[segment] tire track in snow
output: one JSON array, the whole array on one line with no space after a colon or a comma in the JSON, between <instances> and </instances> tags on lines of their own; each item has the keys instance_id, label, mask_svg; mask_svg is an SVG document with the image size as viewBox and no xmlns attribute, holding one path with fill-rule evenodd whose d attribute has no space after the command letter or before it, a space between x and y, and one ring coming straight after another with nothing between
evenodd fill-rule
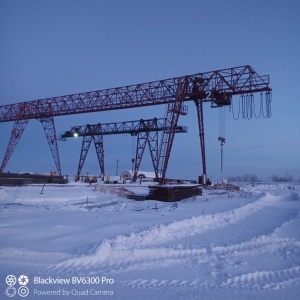
<instances>
[{"instance_id":1,"label":"tire track in snow","mask_svg":"<svg viewBox=\"0 0 300 300\"><path fill-rule=\"evenodd\" d=\"M214 282L209 282L211 283L204 282L199 279L191 280L173 280L151 279L138 279L119 281L118 286L123 287L137 289L156 289L189 288L187 289L193 288L214 290L229 289L243 289L258 291L264 291L277 290L292 284L297 286L300 282L300 266L280 270L258 271L239 275L228 279L224 283Z\"/></svg>"},{"instance_id":2,"label":"tire track in snow","mask_svg":"<svg viewBox=\"0 0 300 300\"><path fill-rule=\"evenodd\" d=\"M280 288L285 285L295 283L299 281L300 277L300 266L295 267L272 271L257 271L249 273L243 274L227 279L220 287L239 287L251 289L271 290L275 290Z\"/></svg>"},{"instance_id":3,"label":"tire track in snow","mask_svg":"<svg viewBox=\"0 0 300 300\"><path fill-rule=\"evenodd\" d=\"M242 254L247 255L252 254L250 253L255 253L256 255L264 253L269 253L274 252L287 247L296 247L300 248L300 242L293 239L287 238L280 238L273 234L269 236L264 235L242 243L226 246L217 246L212 249L213 252L220 255L225 255L227 256L231 254L238 255Z\"/></svg>"},{"instance_id":4,"label":"tire track in snow","mask_svg":"<svg viewBox=\"0 0 300 300\"><path fill-rule=\"evenodd\" d=\"M267 290L274 290L288 284L294 284L300 280L300 266L274 271L258 271L228 278L224 281L224 273L217 274L213 265L217 265L222 260L223 269L226 269L226 262L224 266L224 261L229 261L229 269L238 256L248 257L250 255L255 256L259 256L263 253L277 252L285 247L300 247L300 242L293 240L262 236L262 237L246 242L241 245L231 245L227 247L215 247L210 249L210 251L198 251L195 250L187 252L180 250L170 249L165 249L165 251L170 251L169 255L169 260L161 256L160 257L161 261L151 261L151 257L148 261L145 260L130 266L124 266L124 269L114 270L116 272L139 270L155 265L161 267L168 267L168 263L172 258L171 264L182 264L185 259L192 267L211 270L211 277L204 282L197 279L191 281L181 280L152 280L141 279L122 281L121 286L127 286L131 288L147 288L184 287L188 288L191 287L215 289L228 288L241 288ZM174 255L175 251L180 251L180 255ZM161 248L157 251L161 254ZM214 272L216 276L212 274Z\"/></svg>"},{"instance_id":5,"label":"tire track in snow","mask_svg":"<svg viewBox=\"0 0 300 300\"><path fill-rule=\"evenodd\" d=\"M219 214L206 216L205 220L202 216L195 217L166 225L162 225L137 234L132 234L129 236L119 236L114 239L103 241L93 254L74 258L68 259L55 266L54 269L66 270L71 269L81 270L98 269L115 272L122 271L140 269L141 267L150 268L154 265L166 266L182 262L183 260L190 261L196 259L198 263L204 264L211 260L216 261L222 259L229 260L233 256L255 255L272 252L276 252L287 247L299 247L300 244L290 239L285 239L272 236L262 236L240 244L225 246L199 248L161 247L154 247L158 245L173 239L179 239L183 236L199 234L209 230L223 227L234 224L258 210L254 204L249 204L235 210Z\"/></svg>"},{"instance_id":6,"label":"tire track in snow","mask_svg":"<svg viewBox=\"0 0 300 300\"><path fill-rule=\"evenodd\" d=\"M171 241L175 241L187 236L200 235L205 232L226 227L240 222L264 208L260 200L269 196L264 194L258 201L230 211L212 215L194 217L166 225L156 226L139 233L133 233L128 236L121 235L113 239L102 241L92 254L73 258L65 260L50 269L64 273L85 273L104 272L108 274L135 271L140 271L144 269L157 269L177 265L189 269L207 270L206 274L210 273L211 278L201 282L197 279L188 281L184 280L142 279L119 281L118 286L140 289L145 288L155 288L153 289L179 287L212 288L216 289L231 288L243 288L251 290L274 290L290 284L300 283L300 266L293 266L283 269L250 272L230 277L226 269L235 268L235 274L242 259L247 261L250 256L256 258L263 254L273 253L278 256L289 251L289 249L300 249L300 242L290 238L281 238L276 235L276 230L292 221L294 217L286 220L269 235L263 235L241 243L233 244L227 246L203 247L198 248L192 247L185 248L181 245L172 247L161 246Z\"/></svg>"},{"instance_id":7,"label":"tire track in snow","mask_svg":"<svg viewBox=\"0 0 300 300\"><path fill-rule=\"evenodd\" d=\"M166 225L162 225L158 227L154 227L140 233L134 233L129 236L118 236L114 239L110 240L105 240L98 246L93 254L69 259L62 262L55 267L61 269L83 268L87 269L96 267L110 270L127 269L134 269L134 266L143 264L148 265L152 262L164 262L168 259L176 263L176 260L191 258L196 257L201 258L205 261L204 257L209 254L214 256L218 255L227 256L231 254L238 255L244 255L249 254L253 255L253 251L261 253L274 252L289 245L299 247L299 243L294 244L290 239L277 238L273 236L261 236L244 243L227 246L220 246L212 248L194 248L186 249L154 247L172 240L176 240L182 237L190 236L214 229L220 228L236 223L257 211L262 207L254 204L249 204L242 207L228 212L212 215L207 215L204 220L203 216L194 217Z\"/></svg>"},{"instance_id":8,"label":"tire track in snow","mask_svg":"<svg viewBox=\"0 0 300 300\"><path fill-rule=\"evenodd\" d=\"M97 248L94 254L72 258L64 261L54 266L54 269L60 269L85 268L85 269L97 267L109 268L111 267L115 268L119 265L130 264L140 262L145 260L150 261L155 256L156 260L162 260L170 257L174 258L181 257L185 252L184 256L191 256L194 250L196 254L206 252L205 248L193 250L179 250L168 248L166 252L159 246L173 240L178 240L183 237L198 235L204 232L232 225L262 209L262 206L252 203L231 211L210 215L206 215L205 218L201 215L180 221L176 221L170 224L157 226L153 227L148 230L138 233L133 233L128 236L122 235L110 240L104 240Z\"/></svg>"},{"instance_id":9,"label":"tire track in snow","mask_svg":"<svg viewBox=\"0 0 300 300\"><path fill-rule=\"evenodd\" d=\"M132 280L126 280L119 283L120 287L127 287L137 289L152 288L154 289L179 287L192 288L202 287L203 283L198 279L192 280L193 281L183 280L171 280L151 279L136 279Z\"/></svg>"}]
</instances>

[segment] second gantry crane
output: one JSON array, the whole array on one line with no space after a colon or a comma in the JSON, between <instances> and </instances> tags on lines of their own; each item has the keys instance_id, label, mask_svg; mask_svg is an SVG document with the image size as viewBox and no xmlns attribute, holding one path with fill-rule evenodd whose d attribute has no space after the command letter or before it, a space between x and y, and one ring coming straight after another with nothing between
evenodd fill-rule
<instances>
[{"instance_id":1,"label":"second gantry crane","mask_svg":"<svg viewBox=\"0 0 300 300\"><path fill-rule=\"evenodd\" d=\"M61 133L60 140L65 140L68 138L79 137L83 138L77 174L77 178L79 178L88 152L92 141L94 141L95 148L100 168L101 179L105 176L104 159L104 147L103 136L107 135L124 134L129 134L132 136L137 136L135 159L132 159L133 165L133 177L132 181L136 181L139 169L146 145L148 144L156 178L158 178L162 170L158 170L158 151L159 147L158 132L162 132L171 129L165 126L166 119L162 118L155 118L151 119L142 119L134 121L113 122L107 123L88 124L83 126L74 126L69 130ZM175 133L187 133L187 126L179 126L177 125L175 129Z\"/></svg>"}]
</instances>

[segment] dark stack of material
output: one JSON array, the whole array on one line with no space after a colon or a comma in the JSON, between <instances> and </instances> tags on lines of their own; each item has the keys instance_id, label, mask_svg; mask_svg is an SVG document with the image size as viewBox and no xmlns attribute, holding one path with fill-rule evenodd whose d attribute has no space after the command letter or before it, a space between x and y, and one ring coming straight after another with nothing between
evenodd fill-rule
<instances>
[{"instance_id":1,"label":"dark stack of material","mask_svg":"<svg viewBox=\"0 0 300 300\"><path fill-rule=\"evenodd\" d=\"M0 185L16 185L37 184L46 184L53 183L64 184L68 182L69 181L62 176L56 175L50 176L52 175L42 175L38 174L22 173L23 174L15 173L0 173Z\"/></svg>"},{"instance_id":2,"label":"dark stack of material","mask_svg":"<svg viewBox=\"0 0 300 300\"><path fill-rule=\"evenodd\" d=\"M155 186L149 186L149 194L147 197L148 200L157 200L167 202L174 202L179 201L183 199L192 197L200 195L202 195L202 190L199 185L174 185L176 186L170 185L159 185Z\"/></svg>"}]
</instances>

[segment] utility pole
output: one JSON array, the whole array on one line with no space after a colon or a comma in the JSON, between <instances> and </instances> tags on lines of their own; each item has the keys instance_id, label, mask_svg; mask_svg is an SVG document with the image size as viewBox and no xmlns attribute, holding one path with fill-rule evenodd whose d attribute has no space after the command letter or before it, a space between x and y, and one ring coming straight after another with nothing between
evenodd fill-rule
<instances>
[{"instance_id":1,"label":"utility pole","mask_svg":"<svg viewBox=\"0 0 300 300\"><path fill-rule=\"evenodd\" d=\"M116 172L116 177L118 174L118 167L119 159L117 159L117 163Z\"/></svg>"}]
</instances>

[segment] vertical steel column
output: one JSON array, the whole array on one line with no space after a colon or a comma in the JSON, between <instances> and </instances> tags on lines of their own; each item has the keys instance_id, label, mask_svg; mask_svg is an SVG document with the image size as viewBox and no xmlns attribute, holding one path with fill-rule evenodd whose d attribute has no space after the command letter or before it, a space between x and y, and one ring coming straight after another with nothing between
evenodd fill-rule
<instances>
[{"instance_id":1,"label":"vertical steel column","mask_svg":"<svg viewBox=\"0 0 300 300\"><path fill-rule=\"evenodd\" d=\"M79 162L77 174L77 180L81 179L80 178L80 175L86 158L88 151L90 147L93 137L92 135L90 136L85 136L83 137L81 150Z\"/></svg>"},{"instance_id":2,"label":"vertical steel column","mask_svg":"<svg viewBox=\"0 0 300 300\"><path fill-rule=\"evenodd\" d=\"M195 104L196 104L197 112L198 126L199 130L200 144L202 160L202 184L205 184L206 182L206 175L207 177L206 170L206 163L205 144L204 128L203 113L203 104L202 99L201 99L194 100Z\"/></svg>"},{"instance_id":3,"label":"vertical steel column","mask_svg":"<svg viewBox=\"0 0 300 300\"><path fill-rule=\"evenodd\" d=\"M150 153L156 178L157 179L159 178L157 166L158 162L158 132L157 130L154 134L153 136L152 133L149 134L148 139L148 143L150 151Z\"/></svg>"},{"instance_id":4,"label":"vertical steel column","mask_svg":"<svg viewBox=\"0 0 300 300\"><path fill-rule=\"evenodd\" d=\"M60 161L58 148L54 120L53 116L49 117L38 118L38 119L41 123L44 129L47 140L53 157L56 167L57 171L59 175L62 175Z\"/></svg>"},{"instance_id":5,"label":"vertical steel column","mask_svg":"<svg viewBox=\"0 0 300 300\"><path fill-rule=\"evenodd\" d=\"M165 129L163 130L161 142L159 151L157 169L158 178L156 179L162 183L163 183L166 176L166 172L171 151L172 146L174 139L176 128L180 113L181 114L186 114L185 107L183 106L183 102L186 90L188 86L188 80L185 78L179 78L175 98L175 103L168 104L166 113L165 124Z\"/></svg>"},{"instance_id":6,"label":"vertical steel column","mask_svg":"<svg viewBox=\"0 0 300 300\"><path fill-rule=\"evenodd\" d=\"M102 134L100 135L93 135L93 138L96 151L99 164L100 170L100 177L103 178L104 178L105 173L104 164L104 151L103 140L103 136Z\"/></svg>"},{"instance_id":7,"label":"vertical steel column","mask_svg":"<svg viewBox=\"0 0 300 300\"><path fill-rule=\"evenodd\" d=\"M11 132L10 139L8 143L7 147L2 164L0 170L0 172L3 172L13 152L23 133L29 121L29 119L24 119L20 120L17 120L15 121L14 126Z\"/></svg>"}]
</instances>

